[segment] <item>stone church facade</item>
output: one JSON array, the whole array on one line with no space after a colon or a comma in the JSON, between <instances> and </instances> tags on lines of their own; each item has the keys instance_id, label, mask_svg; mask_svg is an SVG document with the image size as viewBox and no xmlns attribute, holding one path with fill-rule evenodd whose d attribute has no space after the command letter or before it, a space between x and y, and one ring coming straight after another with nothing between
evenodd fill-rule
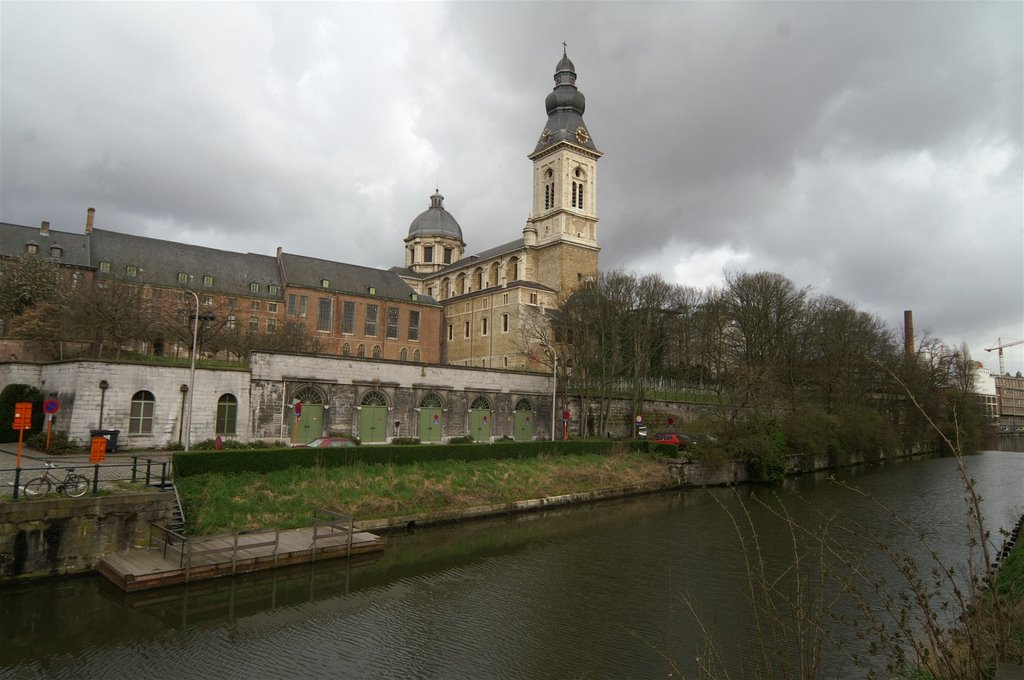
<instances>
[{"instance_id":1,"label":"stone church facade","mask_svg":"<svg viewBox=\"0 0 1024 680\"><path fill-rule=\"evenodd\" d=\"M597 162L601 156L584 121L585 97L577 88L575 66L565 53L554 71L555 86L545 101L548 118L533 151L528 156L533 164L532 206L520 239L467 256L461 226L443 204L444 197L438 192L431 196L429 207L412 222L405 243L405 267L394 269L414 290L437 301L444 306L444 361L448 364L489 368L537 369L542 366L543 346L546 337L545 311L558 307L561 298L583 283L595 279L598 270L597 209Z\"/></svg>"},{"instance_id":2,"label":"stone church facade","mask_svg":"<svg viewBox=\"0 0 1024 680\"><path fill-rule=\"evenodd\" d=\"M554 71L554 88L546 97L547 121L529 157L533 164L532 206L520 239L468 256L461 226L444 206L441 193L431 195L428 209L413 220L405 239L405 266L383 270L288 253L279 248L274 255L230 252L94 228L95 210L88 209L84 234L58 232L44 222L40 228L0 223L0 265L22 257L47 258L61 266L71 287L81 286L133 298L155 322L139 337L121 341L124 349L146 354L188 357L191 350L191 321L197 313L205 320L200 346L205 357L235 357L256 349L295 351L287 339L301 333L307 352L318 355L360 358L424 365L446 364L473 368L549 371L543 348L547 337L546 314L577 286L596 277L598 268L597 163L601 155L583 119L586 99L576 86L576 68L564 52ZM15 337L16 320L0 319L0 359L51 359ZM75 358L74 342L60 348L59 358Z\"/></svg>"}]
</instances>

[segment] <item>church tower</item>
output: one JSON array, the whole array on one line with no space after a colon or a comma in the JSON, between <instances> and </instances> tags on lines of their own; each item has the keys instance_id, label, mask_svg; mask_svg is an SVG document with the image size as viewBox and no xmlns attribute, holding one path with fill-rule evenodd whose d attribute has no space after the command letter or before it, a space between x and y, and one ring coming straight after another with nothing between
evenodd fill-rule
<instances>
[{"instance_id":1,"label":"church tower","mask_svg":"<svg viewBox=\"0 0 1024 680\"><path fill-rule=\"evenodd\" d=\"M524 246L538 248L534 274L537 281L558 291L568 292L579 284L596 276L599 247L597 243L597 161L603 155L597 148L584 121L585 97L576 87L577 76L574 65L563 50L563 56L556 66L553 91L546 98L547 121L534 150L528 157L533 161L533 198L531 214L524 229Z\"/></svg>"}]
</instances>

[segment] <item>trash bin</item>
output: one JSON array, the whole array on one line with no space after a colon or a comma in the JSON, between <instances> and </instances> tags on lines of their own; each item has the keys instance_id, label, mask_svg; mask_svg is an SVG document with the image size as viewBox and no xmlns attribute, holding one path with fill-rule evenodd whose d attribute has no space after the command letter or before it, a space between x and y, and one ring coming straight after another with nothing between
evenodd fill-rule
<instances>
[{"instance_id":1,"label":"trash bin","mask_svg":"<svg viewBox=\"0 0 1024 680\"><path fill-rule=\"evenodd\" d=\"M95 429L90 431L90 437L104 437L107 441L107 445L106 450L109 452L117 452L118 438L120 430Z\"/></svg>"}]
</instances>

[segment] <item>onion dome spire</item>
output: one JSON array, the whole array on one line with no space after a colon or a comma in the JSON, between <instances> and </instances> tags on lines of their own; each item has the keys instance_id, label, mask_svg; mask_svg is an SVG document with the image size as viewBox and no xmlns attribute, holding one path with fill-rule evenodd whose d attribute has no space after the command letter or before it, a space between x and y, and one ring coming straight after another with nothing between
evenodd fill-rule
<instances>
[{"instance_id":1,"label":"onion dome spire","mask_svg":"<svg viewBox=\"0 0 1024 680\"><path fill-rule=\"evenodd\" d=\"M575 66L567 55L566 43L563 43L563 55L556 66L554 76L555 86L545 99L545 106L549 119L531 156L560 142L564 141L598 152L582 117L586 107L585 97L576 86L577 76Z\"/></svg>"}]
</instances>

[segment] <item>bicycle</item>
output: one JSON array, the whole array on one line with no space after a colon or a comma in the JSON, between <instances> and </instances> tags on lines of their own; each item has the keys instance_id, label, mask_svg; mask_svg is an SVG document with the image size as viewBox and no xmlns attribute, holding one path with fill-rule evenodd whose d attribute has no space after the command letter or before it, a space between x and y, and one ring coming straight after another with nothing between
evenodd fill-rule
<instances>
[{"instance_id":1,"label":"bicycle","mask_svg":"<svg viewBox=\"0 0 1024 680\"><path fill-rule=\"evenodd\" d=\"M69 497L79 498L88 492L90 484L88 478L79 474L74 474L75 468L66 468L66 476L62 481L51 474L51 470L57 469L57 465L50 463L43 463L47 469L43 475L26 482L23 488L26 497L39 497L48 494L55 484L57 492Z\"/></svg>"}]
</instances>

